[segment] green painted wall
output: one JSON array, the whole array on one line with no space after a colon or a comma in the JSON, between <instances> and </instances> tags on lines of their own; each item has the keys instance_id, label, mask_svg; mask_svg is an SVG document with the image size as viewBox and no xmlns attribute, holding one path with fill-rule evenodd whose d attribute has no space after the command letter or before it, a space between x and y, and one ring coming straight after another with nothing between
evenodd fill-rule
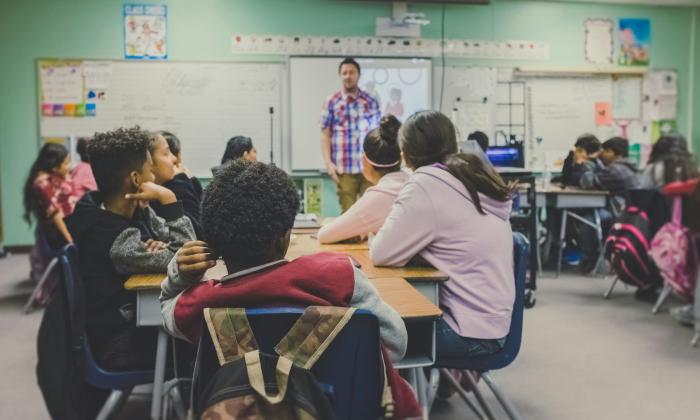
<instances>
[{"instance_id":1,"label":"green painted wall","mask_svg":"<svg viewBox=\"0 0 700 420\"><path fill-rule=\"evenodd\" d=\"M121 18L121 2L86 0L24 0L0 2L0 56L2 60L0 88L4 100L0 106L0 188L2 195L2 221L6 246L32 243L31 230L21 220L21 185L38 148L35 59L45 57L116 59L123 58ZM519 39L548 41L551 45L551 65L583 65L583 21L590 17L608 18L639 17L652 19L652 67L677 69L680 77L680 97L679 127L686 130L690 38L693 9L549 2L493 0L490 6L446 5L446 36L496 40ZM375 17L390 15L390 3L331 0L163 0L169 7L169 50L171 60L235 60L230 51L230 36L234 33L259 33L345 35L373 35ZM440 5L411 5L411 10L424 11L432 23L422 31L425 37L440 37ZM338 210L332 184L324 184L324 214L335 214ZM693 115L696 134L700 134L700 106L696 106ZM700 88L700 66L696 65L695 86ZM459 60L466 64L488 64L481 60ZM516 62L492 61L496 65L512 65Z\"/></svg>"}]
</instances>

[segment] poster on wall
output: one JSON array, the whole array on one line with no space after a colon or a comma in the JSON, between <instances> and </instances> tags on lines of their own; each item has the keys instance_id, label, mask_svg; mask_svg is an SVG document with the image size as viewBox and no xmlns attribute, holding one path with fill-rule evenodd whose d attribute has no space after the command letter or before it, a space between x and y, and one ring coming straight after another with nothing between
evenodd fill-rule
<instances>
[{"instance_id":1,"label":"poster on wall","mask_svg":"<svg viewBox=\"0 0 700 420\"><path fill-rule=\"evenodd\" d=\"M594 64L613 64L614 59L613 44L614 21L607 19L588 19L584 22L585 32L585 57L588 62Z\"/></svg>"},{"instance_id":2,"label":"poster on wall","mask_svg":"<svg viewBox=\"0 0 700 420\"><path fill-rule=\"evenodd\" d=\"M124 32L124 53L126 59L167 59L168 52L167 47L167 6L155 4L125 4L123 10Z\"/></svg>"},{"instance_id":3,"label":"poster on wall","mask_svg":"<svg viewBox=\"0 0 700 420\"><path fill-rule=\"evenodd\" d=\"M40 74L39 99L41 117L82 117L86 115L83 97L83 81L80 62L68 60L46 60L40 62L39 68Z\"/></svg>"},{"instance_id":4,"label":"poster on wall","mask_svg":"<svg viewBox=\"0 0 700 420\"><path fill-rule=\"evenodd\" d=\"M639 66L645 66L649 64L650 57L651 24L649 19L619 19L619 39L620 43L619 47L618 64L622 65Z\"/></svg>"}]
</instances>

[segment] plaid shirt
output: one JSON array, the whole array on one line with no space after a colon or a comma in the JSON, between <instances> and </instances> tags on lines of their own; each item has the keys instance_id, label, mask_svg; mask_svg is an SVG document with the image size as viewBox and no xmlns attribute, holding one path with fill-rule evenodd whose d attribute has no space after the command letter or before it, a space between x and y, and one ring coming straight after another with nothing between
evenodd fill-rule
<instances>
[{"instance_id":1,"label":"plaid shirt","mask_svg":"<svg viewBox=\"0 0 700 420\"><path fill-rule=\"evenodd\" d=\"M378 101L366 92L359 90L356 96L345 94L341 91L335 93L328 98L322 111L321 122L321 129L331 128L331 160L337 167L340 173L357 174L362 172L362 144L367 133L371 130L379 126L381 115Z\"/></svg>"}]
</instances>

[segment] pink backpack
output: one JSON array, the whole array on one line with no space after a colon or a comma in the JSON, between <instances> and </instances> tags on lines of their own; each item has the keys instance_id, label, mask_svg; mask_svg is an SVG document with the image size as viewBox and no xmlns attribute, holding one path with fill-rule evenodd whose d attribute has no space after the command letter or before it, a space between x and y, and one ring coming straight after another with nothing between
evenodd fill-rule
<instances>
[{"instance_id":1,"label":"pink backpack","mask_svg":"<svg viewBox=\"0 0 700 420\"><path fill-rule=\"evenodd\" d=\"M688 300L692 300L694 296L696 278L695 274L698 266L697 255L694 242L687 228L682 225L682 198L678 196L673 200L672 220L661 227L652 240L649 252L660 272L665 282L672 287L681 298Z\"/></svg>"}]
</instances>

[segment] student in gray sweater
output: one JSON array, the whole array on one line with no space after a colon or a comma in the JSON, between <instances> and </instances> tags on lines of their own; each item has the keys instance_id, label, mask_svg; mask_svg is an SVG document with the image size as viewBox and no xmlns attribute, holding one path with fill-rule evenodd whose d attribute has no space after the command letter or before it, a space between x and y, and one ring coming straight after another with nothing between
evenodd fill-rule
<instances>
[{"instance_id":1,"label":"student in gray sweater","mask_svg":"<svg viewBox=\"0 0 700 420\"><path fill-rule=\"evenodd\" d=\"M99 364L105 369L120 370L149 367L155 356L156 329L135 327L135 292L124 290L124 284L130 275L140 273L164 273L169 262L184 242L196 239L190 220L184 216L182 205L171 191L153 183L152 160L148 151L149 134L136 127L96 134L89 147L92 168L98 189L85 195L77 205L74 213L65 221L79 251L80 270L85 290L86 314L86 331ZM162 206L162 219L146 204L150 201L158 201Z\"/></svg>"}]
</instances>

